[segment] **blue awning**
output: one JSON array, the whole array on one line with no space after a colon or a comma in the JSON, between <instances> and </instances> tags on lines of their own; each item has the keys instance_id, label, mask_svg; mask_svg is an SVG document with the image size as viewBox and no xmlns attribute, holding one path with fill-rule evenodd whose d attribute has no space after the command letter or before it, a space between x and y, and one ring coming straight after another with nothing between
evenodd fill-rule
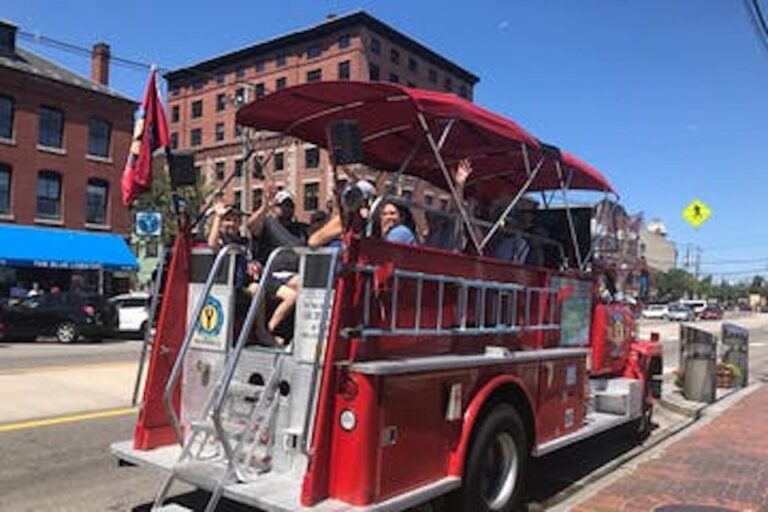
<instances>
[{"instance_id":1,"label":"blue awning","mask_svg":"<svg viewBox=\"0 0 768 512\"><path fill-rule=\"evenodd\" d=\"M60 269L102 269L114 271L134 271L138 269L137 261L123 238L119 235L49 228L9 225L0 225L0 266L18 266Z\"/></svg>"}]
</instances>

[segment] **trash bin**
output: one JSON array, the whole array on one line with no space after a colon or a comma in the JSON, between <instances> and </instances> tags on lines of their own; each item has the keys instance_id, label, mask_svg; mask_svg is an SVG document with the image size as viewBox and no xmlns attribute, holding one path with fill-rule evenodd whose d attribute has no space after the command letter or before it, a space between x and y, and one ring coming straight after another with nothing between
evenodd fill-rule
<instances>
[{"instance_id":1,"label":"trash bin","mask_svg":"<svg viewBox=\"0 0 768 512\"><path fill-rule=\"evenodd\" d=\"M734 324L724 323L721 330L722 350L722 362L728 364L732 364L741 370L734 380L734 385L738 387L745 387L748 382L748 363L749 331L742 327Z\"/></svg>"},{"instance_id":2,"label":"trash bin","mask_svg":"<svg viewBox=\"0 0 768 512\"><path fill-rule=\"evenodd\" d=\"M688 400L710 403L714 403L716 396L716 379L717 339L714 335L687 325L681 325L680 338L682 359L681 364L683 371L683 396Z\"/></svg>"}]
</instances>

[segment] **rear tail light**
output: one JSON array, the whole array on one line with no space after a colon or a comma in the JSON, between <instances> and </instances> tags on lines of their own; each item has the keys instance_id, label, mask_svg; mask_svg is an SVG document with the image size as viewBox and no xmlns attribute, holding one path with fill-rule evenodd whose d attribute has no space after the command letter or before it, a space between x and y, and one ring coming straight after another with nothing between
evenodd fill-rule
<instances>
[{"instance_id":1,"label":"rear tail light","mask_svg":"<svg viewBox=\"0 0 768 512\"><path fill-rule=\"evenodd\" d=\"M82 307L82 312L89 316L95 316L96 312L95 308L93 306L87 305Z\"/></svg>"}]
</instances>

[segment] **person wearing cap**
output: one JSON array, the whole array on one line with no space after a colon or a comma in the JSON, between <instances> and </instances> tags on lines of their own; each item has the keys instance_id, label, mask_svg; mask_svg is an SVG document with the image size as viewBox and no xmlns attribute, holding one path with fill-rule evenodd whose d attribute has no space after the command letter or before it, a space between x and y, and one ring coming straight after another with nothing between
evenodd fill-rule
<instances>
[{"instance_id":1,"label":"person wearing cap","mask_svg":"<svg viewBox=\"0 0 768 512\"><path fill-rule=\"evenodd\" d=\"M278 247L298 247L306 245L308 226L301 222L296 221L294 217L295 207L293 196L286 190L280 190L274 196L273 202L269 191L263 204L266 208L271 202L271 211L266 214L258 215L254 214L248 222L248 228L252 232L257 243L256 258L264 265L271 254ZM298 261L292 254L287 254L274 264L274 271L282 273L296 273L298 269Z\"/></svg>"},{"instance_id":2,"label":"person wearing cap","mask_svg":"<svg viewBox=\"0 0 768 512\"><path fill-rule=\"evenodd\" d=\"M235 205L227 204L219 198L213 208L213 218L208 236L208 246L217 251L222 247L231 244L239 244L248 248L248 239L244 237L240 234L240 228L243 214L239 208ZM246 258L240 254L236 259L235 280L235 284L238 288L243 287L248 287L248 279Z\"/></svg>"}]
</instances>

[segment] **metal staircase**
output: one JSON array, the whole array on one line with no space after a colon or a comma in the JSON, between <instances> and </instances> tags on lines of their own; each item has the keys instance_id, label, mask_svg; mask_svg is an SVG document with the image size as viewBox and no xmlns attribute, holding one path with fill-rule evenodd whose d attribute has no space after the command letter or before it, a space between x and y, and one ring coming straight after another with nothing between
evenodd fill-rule
<instances>
[{"instance_id":1,"label":"metal staircase","mask_svg":"<svg viewBox=\"0 0 768 512\"><path fill-rule=\"evenodd\" d=\"M298 431L303 440L301 447L306 447L310 412L315 399L315 382L318 376L323 343L326 336L338 251L313 251L297 248L278 248L271 254L263 270L258 293L252 298L235 346L228 338L225 367L198 417L188 422L186 440L171 401L200 313L225 255L239 249L228 245L219 252L210 271L204 290L196 306L181 349L166 387L164 397L167 411L182 444L181 454L158 492L153 510L181 510L177 504L164 505L172 484L179 480L210 491L211 495L205 510L211 512L215 510L228 484L251 481L272 470L276 450L284 447L276 442L278 418L281 413L281 400L291 384L301 389L293 393L293 408L301 408L302 427ZM286 348L251 346L244 350L266 294L266 279L271 275L274 262L287 251L300 256L300 274L306 285L307 260L316 254L331 259L323 278L321 316L312 356L301 362L302 340L297 327L293 342ZM301 321L297 310L297 326Z\"/></svg>"}]
</instances>

